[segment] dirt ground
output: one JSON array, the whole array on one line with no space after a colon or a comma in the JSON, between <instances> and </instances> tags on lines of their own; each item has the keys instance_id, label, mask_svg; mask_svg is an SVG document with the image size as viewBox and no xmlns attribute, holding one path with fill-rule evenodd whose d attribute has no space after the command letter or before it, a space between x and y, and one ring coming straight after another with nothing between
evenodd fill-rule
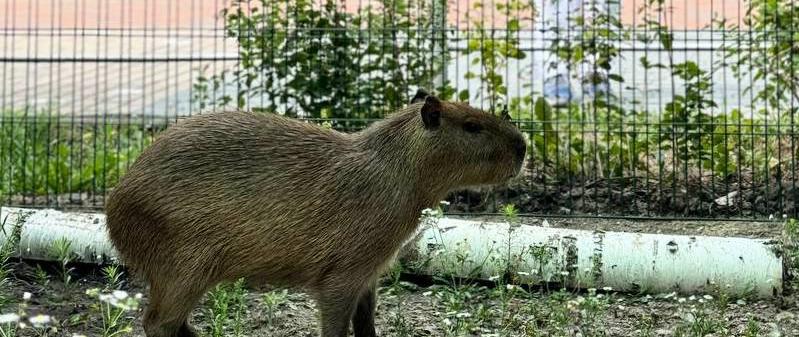
<instances>
[{"instance_id":1,"label":"dirt ground","mask_svg":"<svg viewBox=\"0 0 799 337\"><path fill-rule=\"evenodd\" d=\"M491 288L469 287L458 288L450 285L437 285L422 287L402 283L398 286L386 285L380 290L377 324L381 336L659 336L678 336L679 327L692 327L695 320L685 316L687 311L681 309L676 297L670 298L616 295L593 321L593 325L580 331L580 323L587 315L580 311L568 311L569 301L558 302L552 294L519 295L508 302L506 320L499 324L504 301ZM49 336L101 335L102 320L94 307L97 302L85 294L86 289L104 286L97 270L87 272L68 288L54 278L46 287L35 282L33 266L26 263L15 265L15 281L11 291L13 298L21 299L25 291L33 294L28 306L30 314L43 313L51 315L58 320L58 332ZM733 300L721 311L715 307L707 310L714 323L707 323L715 332L706 334L689 332L683 336L799 336L799 308L793 306L781 308L778 302ZM300 292L289 292L284 300L272 311L268 310L262 293L250 290L246 295L243 325L244 336L316 336L317 323L314 301ZM452 316L453 306L459 306L473 317L486 310L492 313L490 318L469 323L472 331L453 331ZM211 336L210 318L212 314L209 297L192 313L193 321L200 330ZM132 336L144 336L140 321L141 313L141 309L125 316L133 325ZM141 284L133 281L122 288L132 294L145 291ZM563 311L571 317L558 321L551 311ZM19 336L40 336L32 330L21 330ZM551 308L547 314L536 313L534 308ZM756 334L748 334L753 323L757 325ZM566 297L573 300L586 294L577 294ZM454 298L462 298L462 303L456 304ZM9 303L3 312L15 306ZM235 335L229 331L226 336ZM530 326L539 327L535 331Z\"/></svg>"},{"instance_id":2,"label":"dirt ground","mask_svg":"<svg viewBox=\"0 0 799 337\"><path fill-rule=\"evenodd\" d=\"M665 294L647 296L600 291L600 295L577 292L562 293L533 288L524 290L501 284L497 287L443 282L416 284L386 278L380 290L377 321L379 336L799 336L799 309L795 297L765 300L726 297L722 292L689 298ZM107 283L98 267L82 266L73 271L72 286L65 287L58 274L58 265L44 265L43 269L48 271L48 281L43 282L32 261L13 263L11 294L12 301L0 309L2 313L13 311L25 292L33 294L28 302L28 314L43 313L53 315L57 320L58 332L49 336L72 336L79 333L88 336L102 336L102 320L97 308L98 301L86 294L86 289L102 287ZM264 295L280 293L266 289L245 289L241 320L242 336L317 336L317 327L315 302L303 293L289 290L279 301ZM769 238L778 236L781 229L779 221L765 223L721 222L676 222L560 218L522 218L524 223L572 228ZM232 317L221 334L213 332L214 318L218 313L213 294L208 294L191 314L194 324L207 336L235 336ZM121 288L131 294L144 293L142 304L137 310L126 313L123 319L132 324L132 336L144 336L140 321L142 308L147 302L147 290L140 281L123 277ZM32 330L20 330L18 336L40 336ZM487 221L500 219L494 217L483 217Z\"/></svg>"}]
</instances>

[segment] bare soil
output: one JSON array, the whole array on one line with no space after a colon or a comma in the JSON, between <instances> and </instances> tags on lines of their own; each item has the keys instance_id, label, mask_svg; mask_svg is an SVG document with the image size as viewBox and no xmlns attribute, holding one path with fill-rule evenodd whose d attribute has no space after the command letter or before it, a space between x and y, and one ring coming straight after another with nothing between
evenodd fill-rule
<instances>
[{"instance_id":1,"label":"bare soil","mask_svg":"<svg viewBox=\"0 0 799 337\"><path fill-rule=\"evenodd\" d=\"M377 324L381 336L675 336L680 326L690 326L692 318L686 316L685 303L681 304L674 298L634 296L606 293L613 298L590 325L590 334L579 328L586 318L584 310L568 310L569 301L586 294L571 294L562 300L555 294L533 289L528 296L519 294L504 302L497 294L498 288L474 287L456 287L444 284L420 286L405 282L385 282L380 290ZM33 261L13 263L13 285L10 290L13 297L21 300L24 292L33 293L28 305L30 314L42 313L52 315L57 319L58 332L48 336L72 336L79 333L88 336L102 336L102 322L95 308L98 302L85 294L86 289L105 286L98 268L82 267L74 271L73 285L66 287L57 278L53 265L45 265L44 269L52 272L48 284L43 285L36 279ZM755 336L799 336L799 307L784 301L771 300L761 301L732 299L720 309L714 305L708 312L708 321L716 325L717 332L706 334L689 334L685 336L743 336L755 326L760 330ZM279 304L271 315L264 304L263 290L248 289L246 297L246 315L243 319L244 336L317 336L316 310L314 301L303 293L290 291L285 301ZM193 322L206 336L210 336L211 304L206 297L192 314ZM139 281L126 279L121 288L131 294L144 293L143 306L147 303L146 289ZM467 331L452 332L455 311L468 313L472 316L463 320L472 326ZM134 322L132 336L142 336L141 309L124 317ZM552 311L565 312L567 323L560 325ZM40 336L31 330L21 330L19 336ZM17 307L12 302L0 310L4 313L12 311Z\"/></svg>"}]
</instances>

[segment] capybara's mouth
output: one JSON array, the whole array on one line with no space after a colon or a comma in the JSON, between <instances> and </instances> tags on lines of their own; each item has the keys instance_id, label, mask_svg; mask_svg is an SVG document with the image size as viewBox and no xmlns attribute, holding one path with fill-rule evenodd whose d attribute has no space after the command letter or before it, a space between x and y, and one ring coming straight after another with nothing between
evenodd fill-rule
<instances>
[{"instance_id":1,"label":"capybara's mouth","mask_svg":"<svg viewBox=\"0 0 799 337\"><path fill-rule=\"evenodd\" d=\"M513 173L512 177L514 177L520 174L524 165L525 159L524 157L519 158L518 156L514 161Z\"/></svg>"},{"instance_id":2,"label":"capybara's mouth","mask_svg":"<svg viewBox=\"0 0 799 337\"><path fill-rule=\"evenodd\" d=\"M523 161L515 161L511 170L504 176L502 181L503 183L516 177L521 173L522 165Z\"/></svg>"}]
</instances>

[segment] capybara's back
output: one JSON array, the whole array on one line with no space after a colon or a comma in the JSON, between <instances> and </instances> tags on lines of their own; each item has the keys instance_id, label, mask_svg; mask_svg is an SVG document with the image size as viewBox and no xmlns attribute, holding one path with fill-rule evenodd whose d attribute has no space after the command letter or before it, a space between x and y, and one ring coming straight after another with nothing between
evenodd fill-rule
<instances>
[{"instance_id":1,"label":"capybara's back","mask_svg":"<svg viewBox=\"0 0 799 337\"><path fill-rule=\"evenodd\" d=\"M212 113L187 118L168 128L137 159L109 196L106 207L109 236L125 264L150 283L149 302L143 323L148 337L195 336L186 318L199 298L211 287L220 282L244 278L251 282L301 287L316 296L322 315L322 331L325 336L345 337L351 318L358 336L373 336L374 285L379 272L416 228L421 209L433 206L451 190L462 186L501 183L518 172L525 152L521 134L504 121L461 104L442 102L430 95L417 102L357 134L345 134L278 115L241 112Z\"/></svg>"},{"instance_id":2,"label":"capybara's back","mask_svg":"<svg viewBox=\"0 0 799 337\"><path fill-rule=\"evenodd\" d=\"M252 253L291 241L290 233L295 233L308 224L294 223L303 218L302 208L312 209L314 203L336 197L324 187L335 172L340 149L347 146L345 139L347 135L312 127L305 123L273 115L262 115L240 112L226 112L202 115L181 121L161 134L151 146L143 152L110 195L106 208L108 216L110 237L128 264L138 273L148 278L159 277L160 273L174 274L180 267L201 267L192 264L186 265L187 260L203 261L201 268L218 277L227 269L249 268L253 259L273 259L280 253L298 258L305 252L295 252L296 242L277 249L269 256L247 256ZM242 235L251 241L230 242L230 238ZM304 139L314 146L303 146Z\"/></svg>"}]
</instances>

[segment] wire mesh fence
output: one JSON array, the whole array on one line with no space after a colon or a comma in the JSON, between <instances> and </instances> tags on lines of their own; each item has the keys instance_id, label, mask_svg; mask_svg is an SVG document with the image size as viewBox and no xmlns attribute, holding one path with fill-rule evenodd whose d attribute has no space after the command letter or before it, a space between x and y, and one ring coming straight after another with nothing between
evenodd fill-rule
<instances>
[{"instance_id":1,"label":"wire mesh fence","mask_svg":"<svg viewBox=\"0 0 799 337\"><path fill-rule=\"evenodd\" d=\"M449 197L451 213L493 213L509 202L527 214L663 218L667 217L764 219L772 216L797 215L797 134L799 10L793 0L533 0L347 0L283 1L119 0L4 0L0 5L0 189L3 204L68 208L101 208L105 196L139 153L164 129L184 116L218 110L240 108L262 113L281 113L352 133L406 104L418 87L426 88L447 99L466 101L487 111L507 110L529 139L528 164L521 179L489 191L457 191Z\"/></svg>"}]
</instances>

